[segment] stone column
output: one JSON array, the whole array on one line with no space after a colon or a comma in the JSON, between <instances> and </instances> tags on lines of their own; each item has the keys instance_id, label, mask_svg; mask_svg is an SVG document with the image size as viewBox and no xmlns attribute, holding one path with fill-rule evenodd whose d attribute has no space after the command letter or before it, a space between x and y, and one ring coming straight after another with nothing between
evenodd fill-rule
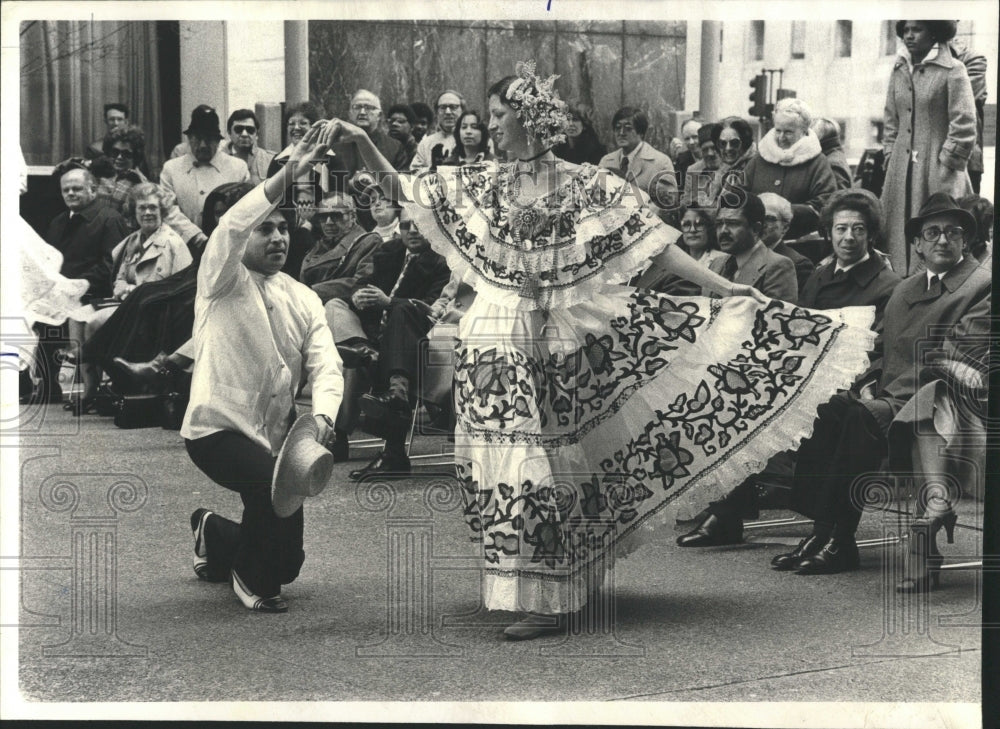
<instances>
[{"instance_id":1,"label":"stone column","mask_svg":"<svg viewBox=\"0 0 1000 729\"><path fill-rule=\"evenodd\" d=\"M285 87L285 99L289 104L309 100L309 76L308 59L309 55L308 40L308 21L284 21Z\"/></svg>"},{"instance_id":2,"label":"stone column","mask_svg":"<svg viewBox=\"0 0 1000 729\"><path fill-rule=\"evenodd\" d=\"M722 25L719 21L706 21L701 22L700 90L699 107L701 118L707 121L716 121L718 117L718 93L720 68L719 55L721 48L720 33Z\"/></svg>"}]
</instances>

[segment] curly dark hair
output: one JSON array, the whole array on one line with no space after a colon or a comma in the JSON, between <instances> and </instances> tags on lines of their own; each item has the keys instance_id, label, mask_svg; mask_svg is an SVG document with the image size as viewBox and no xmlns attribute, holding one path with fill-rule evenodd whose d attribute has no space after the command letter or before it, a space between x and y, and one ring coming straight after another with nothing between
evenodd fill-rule
<instances>
[{"instance_id":1,"label":"curly dark hair","mask_svg":"<svg viewBox=\"0 0 1000 729\"><path fill-rule=\"evenodd\" d=\"M919 20L918 22L926 26L935 42L947 42L953 39L957 33L957 22L952 20ZM901 39L903 38L903 30L908 20L898 20L895 25L895 35Z\"/></svg>"},{"instance_id":2,"label":"curly dark hair","mask_svg":"<svg viewBox=\"0 0 1000 729\"><path fill-rule=\"evenodd\" d=\"M385 115L386 119L397 113L403 115L406 119L408 123L412 126L416 123L416 116L413 110L408 104L396 103L389 107Z\"/></svg>"},{"instance_id":3,"label":"curly dark hair","mask_svg":"<svg viewBox=\"0 0 1000 729\"><path fill-rule=\"evenodd\" d=\"M105 155L111 157L113 145L118 142L124 142L130 145L133 153L132 162L133 168L137 168L144 162L145 146L145 135L139 127L132 125L114 128L106 134L102 143L102 150Z\"/></svg>"},{"instance_id":4,"label":"curly dark hair","mask_svg":"<svg viewBox=\"0 0 1000 729\"><path fill-rule=\"evenodd\" d=\"M865 219L869 234L870 244L875 247L880 247L884 239L885 225L885 218L883 206L879 198L869 191L861 188L848 188L836 192L830 197L820 213L820 223L819 228L829 240L835 213L845 210L857 212Z\"/></svg>"}]
</instances>

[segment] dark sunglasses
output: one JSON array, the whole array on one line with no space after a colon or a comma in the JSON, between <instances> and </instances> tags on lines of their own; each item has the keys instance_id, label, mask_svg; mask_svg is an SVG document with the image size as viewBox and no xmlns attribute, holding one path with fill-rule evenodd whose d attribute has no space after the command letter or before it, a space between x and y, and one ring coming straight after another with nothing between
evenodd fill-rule
<instances>
[{"instance_id":1,"label":"dark sunglasses","mask_svg":"<svg viewBox=\"0 0 1000 729\"><path fill-rule=\"evenodd\" d=\"M132 158L134 154L132 150L126 149L112 149L109 155L113 158L117 158L119 157L126 158Z\"/></svg>"},{"instance_id":2,"label":"dark sunglasses","mask_svg":"<svg viewBox=\"0 0 1000 729\"><path fill-rule=\"evenodd\" d=\"M237 124L233 126L233 131L238 135L243 134L244 132L251 135L256 133L257 130L255 126L249 125L243 125Z\"/></svg>"},{"instance_id":3,"label":"dark sunglasses","mask_svg":"<svg viewBox=\"0 0 1000 729\"><path fill-rule=\"evenodd\" d=\"M412 221L399 221L398 226L400 231L407 231L414 227Z\"/></svg>"},{"instance_id":4,"label":"dark sunglasses","mask_svg":"<svg viewBox=\"0 0 1000 729\"><path fill-rule=\"evenodd\" d=\"M327 212L323 212L317 213L315 217L318 221L323 222L329 220L342 221L351 217L351 213L336 211L329 211Z\"/></svg>"},{"instance_id":5,"label":"dark sunglasses","mask_svg":"<svg viewBox=\"0 0 1000 729\"><path fill-rule=\"evenodd\" d=\"M723 140L719 139L718 146L721 148L733 148L737 149L741 147L742 143L740 139L730 140Z\"/></svg>"}]
</instances>

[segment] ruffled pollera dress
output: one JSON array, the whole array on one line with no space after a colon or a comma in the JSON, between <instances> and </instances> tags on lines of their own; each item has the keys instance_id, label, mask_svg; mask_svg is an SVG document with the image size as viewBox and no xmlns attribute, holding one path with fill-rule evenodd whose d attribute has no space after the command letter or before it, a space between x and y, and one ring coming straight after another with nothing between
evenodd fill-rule
<instances>
[{"instance_id":1,"label":"ruffled pollera dress","mask_svg":"<svg viewBox=\"0 0 1000 729\"><path fill-rule=\"evenodd\" d=\"M680 236L635 197L631 188L599 168L559 163L565 182L545 198L522 206L510 164L485 163L460 167L439 167L436 173L407 181L412 202L404 205L435 250L476 287L477 297L460 322L455 378L456 468L465 499L467 522L484 552L484 605L490 609L558 613L578 610L606 571L607 560L634 550L642 533L668 522L681 511L689 515L761 469L770 455L795 446L811 433L817 407L864 372L874 340L872 307L815 312L778 301L763 306L750 298L669 297L622 285Z\"/></svg>"}]
</instances>

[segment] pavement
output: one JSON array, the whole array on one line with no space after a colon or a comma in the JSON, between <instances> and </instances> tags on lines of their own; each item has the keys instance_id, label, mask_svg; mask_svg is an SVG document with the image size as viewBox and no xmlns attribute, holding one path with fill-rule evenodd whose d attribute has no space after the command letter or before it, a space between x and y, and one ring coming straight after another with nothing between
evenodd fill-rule
<instances>
[{"instance_id":1,"label":"pavement","mask_svg":"<svg viewBox=\"0 0 1000 729\"><path fill-rule=\"evenodd\" d=\"M974 714L980 699L980 574L973 570L948 570L938 590L923 596L896 595L892 570L899 548L864 548L860 572L811 578L772 571L767 562L808 534L809 525L789 523L748 531L746 544L681 550L673 523L652 534L647 545L615 566L615 589L604 624L530 642L508 643L500 632L516 615L481 610L477 556L447 467L419 466L420 476L361 488L346 477L366 456L338 465L325 493L306 502L305 561L300 578L283 590L291 609L284 615L255 615L243 608L227 585L202 583L193 575L189 514L199 506L239 519L238 497L212 483L189 461L178 432L159 429L121 430L95 414L77 419L57 407L21 409L19 685L23 701L38 708L52 702L333 702L352 701L433 702L553 701L709 702L869 702L906 707L932 701ZM949 562L967 562L981 553L981 533L960 527L952 546L939 539ZM866 513L859 540L901 531L898 514ZM446 437L422 435L415 439L413 453L448 453ZM981 503L968 499L958 505L960 523L982 527ZM812 714L832 726L852 726L845 718ZM791 512L763 512L762 520L792 519Z\"/></svg>"}]
</instances>

